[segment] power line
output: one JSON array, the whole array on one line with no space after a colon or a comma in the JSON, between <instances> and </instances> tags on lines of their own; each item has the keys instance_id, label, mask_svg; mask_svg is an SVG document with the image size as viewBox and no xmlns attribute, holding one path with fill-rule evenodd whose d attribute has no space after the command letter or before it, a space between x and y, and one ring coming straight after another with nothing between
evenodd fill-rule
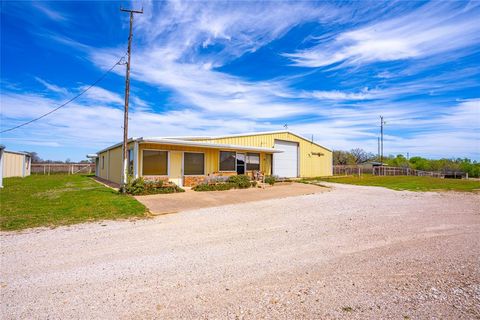
<instances>
[{"instance_id":1,"label":"power line","mask_svg":"<svg viewBox=\"0 0 480 320\"><path fill-rule=\"evenodd\" d=\"M94 82L78 94L66 102L54 109L38 117L26 122L8 129L3 130L1 131L0 132L1 133L9 132L39 120L47 116L64 107L81 96L105 78L117 65L121 64L121 63L125 56L121 58L109 69L99 78Z\"/></svg>"}]
</instances>

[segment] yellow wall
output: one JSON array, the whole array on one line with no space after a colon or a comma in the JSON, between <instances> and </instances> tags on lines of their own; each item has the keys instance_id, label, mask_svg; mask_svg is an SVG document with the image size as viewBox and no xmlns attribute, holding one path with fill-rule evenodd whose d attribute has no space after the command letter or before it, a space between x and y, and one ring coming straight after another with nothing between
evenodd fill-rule
<instances>
[{"instance_id":1,"label":"yellow wall","mask_svg":"<svg viewBox=\"0 0 480 320\"><path fill-rule=\"evenodd\" d=\"M196 141L210 142L226 144L234 144L239 145L260 147L273 148L275 139L298 142L299 144L299 156L300 176L303 177L328 176L332 175L332 153L331 151L312 142L290 133L286 132L279 133L273 133L257 135L242 136L213 139L200 139ZM312 151L314 153L318 152L323 154L323 156L312 155Z\"/></svg>"},{"instance_id":2,"label":"yellow wall","mask_svg":"<svg viewBox=\"0 0 480 320\"><path fill-rule=\"evenodd\" d=\"M4 178L8 177L12 177L23 176L24 157L25 159L25 176L30 175L30 171L31 167L29 163L28 164L29 158L22 154L12 153L13 152L4 151L3 156L3 176Z\"/></svg>"},{"instance_id":3,"label":"yellow wall","mask_svg":"<svg viewBox=\"0 0 480 320\"><path fill-rule=\"evenodd\" d=\"M140 177L142 174L142 162L143 158L142 155L142 150L148 149L170 151L182 151L203 152L205 155L205 174L211 174L218 171L219 154L219 150L209 149L194 147L175 146L169 145L147 144L139 144L139 164L138 168Z\"/></svg>"},{"instance_id":4,"label":"yellow wall","mask_svg":"<svg viewBox=\"0 0 480 320\"><path fill-rule=\"evenodd\" d=\"M121 146L108 150L99 154L99 168L98 173L101 178L117 183L121 184L122 168L122 147ZM105 157L104 167L102 169L102 157Z\"/></svg>"},{"instance_id":5,"label":"yellow wall","mask_svg":"<svg viewBox=\"0 0 480 320\"><path fill-rule=\"evenodd\" d=\"M225 138L213 139L197 139L199 141L257 147L273 148L275 139L298 142L299 144L299 155L300 177L328 176L332 175L332 152L325 148L293 134L286 132L281 133L276 133ZM234 151L248 153L245 151L240 151L232 149L211 149L199 147L190 147L141 143L138 147L139 152L138 157L138 174L142 177L142 150L148 149L170 151L182 151L203 152L205 155L205 174L207 175L219 172L219 151ZM98 173L101 178L121 184L122 160L122 147L120 146L99 154L99 168ZM268 155L264 153L260 153L260 171L269 176L272 172L272 164ZM105 156L105 165L102 170L102 156ZM323 156L316 156L311 153L323 153ZM133 148L133 143L129 143L129 148Z\"/></svg>"}]
</instances>

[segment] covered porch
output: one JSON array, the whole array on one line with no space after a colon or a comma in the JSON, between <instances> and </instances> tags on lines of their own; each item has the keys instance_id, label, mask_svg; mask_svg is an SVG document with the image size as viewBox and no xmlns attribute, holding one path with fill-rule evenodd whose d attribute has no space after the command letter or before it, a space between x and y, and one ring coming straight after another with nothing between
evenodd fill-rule
<instances>
[{"instance_id":1,"label":"covered porch","mask_svg":"<svg viewBox=\"0 0 480 320\"><path fill-rule=\"evenodd\" d=\"M182 187L192 187L211 178L242 174L246 174L253 178L260 176L272 175L272 154L282 151L271 148L265 148L203 142L166 139L141 139L133 141L129 146L129 173L136 178L141 177L148 179L158 179L172 182Z\"/></svg>"}]
</instances>

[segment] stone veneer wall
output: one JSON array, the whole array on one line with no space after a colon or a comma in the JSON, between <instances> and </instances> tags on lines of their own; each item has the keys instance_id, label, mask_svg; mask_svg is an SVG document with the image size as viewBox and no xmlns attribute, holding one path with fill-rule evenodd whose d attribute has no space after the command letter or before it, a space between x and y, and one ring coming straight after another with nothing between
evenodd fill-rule
<instances>
[{"instance_id":1,"label":"stone veneer wall","mask_svg":"<svg viewBox=\"0 0 480 320\"><path fill-rule=\"evenodd\" d=\"M148 181L160 180L166 182L170 181L169 180L168 176L143 176L143 177L145 181L150 180Z\"/></svg>"},{"instance_id":2,"label":"stone veneer wall","mask_svg":"<svg viewBox=\"0 0 480 320\"><path fill-rule=\"evenodd\" d=\"M194 176L184 176L184 181L183 185L186 187L193 187L204 182L206 176L202 175Z\"/></svg>"}]
</instances>

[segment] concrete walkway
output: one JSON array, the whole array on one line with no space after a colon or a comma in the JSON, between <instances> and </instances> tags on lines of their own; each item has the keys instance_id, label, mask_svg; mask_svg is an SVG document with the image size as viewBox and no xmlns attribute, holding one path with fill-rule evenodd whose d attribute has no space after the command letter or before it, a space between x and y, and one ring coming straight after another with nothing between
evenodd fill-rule
<instances>
[{"instance_id":1,"label":"concrete walkway","mask_svg":"<svg viewBox=\"0 0 480 320\"><path fill-rule=\"evenodd\" d=\"M328 189L320 186L297 183L284 183L264 188L235 189L224 191L218 191L198 192L191 190L187 190L183 193L167 194L162 194L134 197L144 205L149 209L151 213L159 215L160 214L173 213L188 210L226 205L281 198L318 193L327 191Z\"/></svg>"}]
</instances>

